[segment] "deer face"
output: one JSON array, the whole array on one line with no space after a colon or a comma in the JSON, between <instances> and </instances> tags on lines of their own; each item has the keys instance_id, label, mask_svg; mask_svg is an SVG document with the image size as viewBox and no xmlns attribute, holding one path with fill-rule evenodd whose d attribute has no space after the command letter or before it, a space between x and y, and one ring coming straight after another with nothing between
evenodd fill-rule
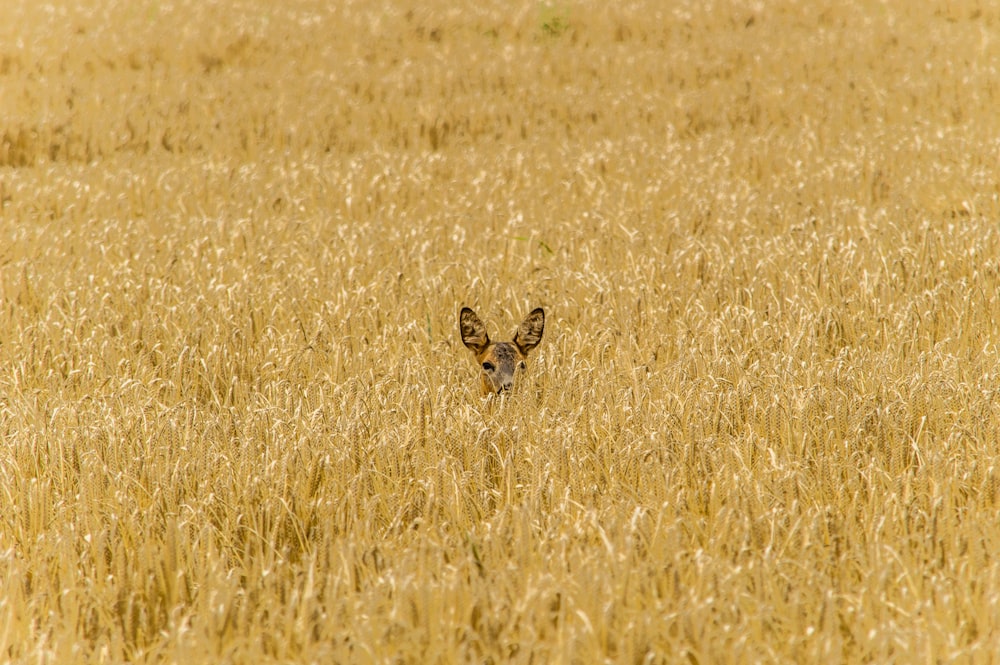
<instances>
[{"instance_id":1,"label":"deer face","mask_svg":"<svg viewBox=\"0 0 1000 665\"><path fill-rule=\"evenodd\" d=\"M540 343L544 328L544 311L540 308L533 310L519 326L512 341L495 343L491 341L482 322L472 309L464 306L460 313L459 324L462 341L473 353L481 368L480 376L481 390L484 395L492 393L501 394L511 391L518 375L526 369L526 360L528 353Z\"/></svg>"}]
</instances>

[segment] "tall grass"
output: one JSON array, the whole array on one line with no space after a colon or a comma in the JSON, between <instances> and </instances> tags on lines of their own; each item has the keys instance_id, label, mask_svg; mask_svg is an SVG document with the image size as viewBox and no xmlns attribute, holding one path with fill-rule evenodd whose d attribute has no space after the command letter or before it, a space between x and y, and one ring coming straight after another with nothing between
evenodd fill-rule
<instances>
[{"instance_id":1,"label":"tall grass","mask_svg":"<svg viewBox=\"0 0 1000 665\"><path fill-rule=\"evenodd\" d=\"M0 661L18 662L991 662L1000 647L1000 356L1000 118L997 109L1000 11L980 2L446 3L180 2L13 4L0 27ZM458 336L457 311L470 304L501 338L535 305L547 308L546 332L521 391L505 400L479 398L476 370Z\"/></svg>"}]
</instances>

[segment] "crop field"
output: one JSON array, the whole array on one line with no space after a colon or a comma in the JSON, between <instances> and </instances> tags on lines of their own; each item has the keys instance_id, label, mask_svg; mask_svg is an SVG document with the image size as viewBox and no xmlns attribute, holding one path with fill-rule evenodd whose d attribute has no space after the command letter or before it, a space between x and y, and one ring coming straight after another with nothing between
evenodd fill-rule
<instances>
[{"instance_id":1,"label":"crop field","mask_svg":"<svg viewBox=\"0 0 1000 665\"><path fill-rule=\"evenodd\" d=\"M0 663L990 663L1000 651L1000 5L985 1L842 0L565 2L168 0L10 1L0 14ZM511 395L481 397L478 365L458 334L460 308L474 308L495 340L507 340L532 308L545 308L544 336Z\"/></svg>"}]
</instances>

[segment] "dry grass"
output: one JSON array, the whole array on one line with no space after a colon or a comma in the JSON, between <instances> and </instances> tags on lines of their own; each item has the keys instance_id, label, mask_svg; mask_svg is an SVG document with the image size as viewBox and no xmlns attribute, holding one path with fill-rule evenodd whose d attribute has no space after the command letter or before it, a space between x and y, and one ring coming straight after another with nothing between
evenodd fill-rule
<instances>
[{"instance_id":1,"label":"dry grass","mask_svg":"<svg viewBox=\"0 0 1000 665\"><path fill-rule=\"evenodd\" d=\"M414 3L411 9L371 2L198 2L36 3L23 0L4 10L0 49L0 660L31 663L118 662L692 663L991 662L1000 647L1000 230L1000 13L991 2L822 2ZM531 307L544 305L550 317L527 386L506 402L480 400L470 356L458 339L457 310L468 303L505 336Z\"/></svg>"}]
</instances>

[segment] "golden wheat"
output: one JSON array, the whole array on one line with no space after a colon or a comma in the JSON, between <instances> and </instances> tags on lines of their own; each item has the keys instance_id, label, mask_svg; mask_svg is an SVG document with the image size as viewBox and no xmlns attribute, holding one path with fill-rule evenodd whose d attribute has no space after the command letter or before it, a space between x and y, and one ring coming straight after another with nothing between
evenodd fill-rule
<instances>
[{"instance_id":1,"label":"golden wheat","mask_svg":"<svg viewBox=\"0 0 1000 665\"><path fill-rule=\"evenodd\" d=\"M1000 650L1000 355L999 9L975 0L940 2L413 3L148 2L13 3L0 26L0 660L12 662L497 662L990 662ZM482 400L456 322L464 303L495 324L545 306L545 338L516 394Z\"/></svg>"}]
</instances>

